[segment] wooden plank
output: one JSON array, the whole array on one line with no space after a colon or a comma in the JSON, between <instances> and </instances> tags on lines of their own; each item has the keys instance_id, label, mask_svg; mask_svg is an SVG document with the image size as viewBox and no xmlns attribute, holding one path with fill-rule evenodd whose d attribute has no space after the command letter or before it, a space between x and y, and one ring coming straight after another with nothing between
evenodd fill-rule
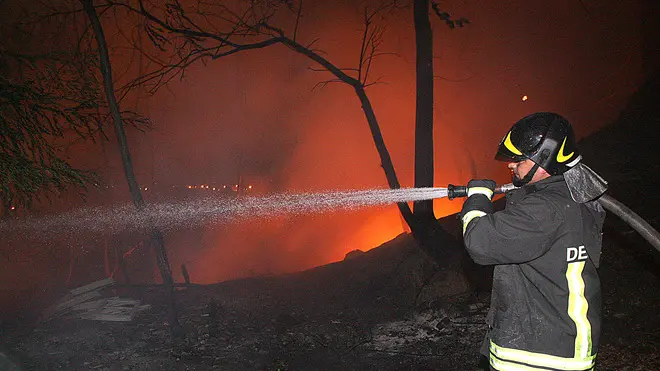
<instances>
[{"instance_id":1,"label":"wooden plank","mask_svg":"<svg viewBox=\"0 0 660 371\"><path fill-rule=\"evenodd\" d=\"M88 311L93 310L97 310L105 306L107 301L106 299L101 299L99 300L89 301L75 305L71 307L71 310L83 310Z\"/></svg>"},{"instance_id":2,"label":"wooden plank","mask_svg":"<svg viewBox=\"0 0 660 371\"><path fill-rule=\"evenodd\" d=\"M133 320L134 313L121 314L98 312L87 312L78 316L78 318L83 319L102 321L115 322L129 322Z\"/></svg>"},{"instance_id":3,"label":"wooden plank","mask_svg":"<svg viewBox=\"0 0 660 371\"><path fill-rule=\"evenodd\" d=\"M181 268L183 277L184 277L185 281L186 284L190 284L190 279L188 271L186 266L185 263L183 264L181 264Z\"/></svg>"},{"instance_id":4,"label":"wooden plank","mask_svg":"<svg viewBox=\"0 0 660 371\"><path fill-rule=\"evenodd\" d=\"M87 285L83 286L70 290L70 295L75 296L94 290L114 284L114 280L111 278L107 278L97 281L93 282Z\"/></svg>"},{"instance_id":5,"label":"wooden plank","mask_svg":"<svg viewBox=\"0 0 660 371\"><path fill-rule=\"evenodd\" d=\"M128 322L132 321L136 314L139 312L150 308L150 305L139 305L139 301L131 299L122 299L118 298L117 302L126 302L130 300L134 306L114 306L110 305L100 309L88 311L78 315L78 318L91 320L113 322Z\"/></svg>"},{"instance_id":6,"label":"wooden plank","mask_svg":"<svg viewBox=\"0 0 660 371\"><path fill-rule=\"evenodd\" d=\"M141 301L136 299L124 298L116 297L112 297L107 300L107 302L106 307L115 306L119 307L124 306L130 307L137 306L141 303Z\"/></svg>"},{"instance_id":7,"label":"wooden plank","mask_svg":"<svg viewBox=\"0 0 660 371\"><path fill-rule=\"evenodd\" d=\"M56 312L60 311L65 310L75 305L98 298L103 296L97 291L91 291L80 295L76 296L66 301L55 304L54 308Z\"/></svg>"},{"instance_id":8,"label":"wooden plank","mask_svg":"<svg viewBox=\"0 0 660 371\"><path fill-rule=\"evenodd\" d=\"M115 314L119 315L124 314L129 314L135 312L134 308L114 307L105 307L107 308L102 308L99 312L103 313L104 314Z\"/></svg>"},{"instance_id":9,"label":"wooden plank","mask_svg":"<svg viewBox=\"0 0 660 371\"><path fill-rule=\"evenodd\" d=\"M58 315L74 306L85 302L90 300L99 298L103 295L96 291L91 291L84 294L76 296L67 300L59 302L49 307L44 311L42 319L43 320L47 319L55 315Z\"/></svg>"}]
</instances>

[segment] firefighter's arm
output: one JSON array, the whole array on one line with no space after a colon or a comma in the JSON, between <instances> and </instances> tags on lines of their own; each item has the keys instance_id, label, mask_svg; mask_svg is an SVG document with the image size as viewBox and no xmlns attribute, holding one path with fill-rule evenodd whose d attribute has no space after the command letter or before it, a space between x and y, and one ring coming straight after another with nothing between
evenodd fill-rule
<instances>
[{"instance_id":1,"label":"firefighter's arm","mask_svg":"<svg viewBox=\"0 0 660 371\"><path fill-rule=\"evenodd\" d=\"M472 220L494 213L493 212L492 198L496 184L493 180L470 180L467 186L467 195L468 197L464 203L460 215L463 227L463 233L465 236L466 229Z\"/></svg>"},{"instance_id":2,"label":"firefighter's arm","mask_svg":"<svg viewBox=\"0 0 660 371\"><path fill-rule=\"evenodd\" d=\"M544 254L551 246L555 232L563 219L554 203L536 194L531 194L515 205L508 205L505 210L495 213L487 213L471 218L465 218L469 213L462 214L464 219L464 240L467 251L475 262L482 265L523 263L534 259Z\"/></svg>"}]
</instances>

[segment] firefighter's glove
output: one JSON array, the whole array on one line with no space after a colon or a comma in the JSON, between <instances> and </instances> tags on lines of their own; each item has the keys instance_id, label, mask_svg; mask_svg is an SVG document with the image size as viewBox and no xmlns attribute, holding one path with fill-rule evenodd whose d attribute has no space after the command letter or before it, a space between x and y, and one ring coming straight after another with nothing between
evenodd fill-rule
<instances>
[{"instance_id":1,"label":"firefighter's glove","mask_svg":"<svg viewBox=\"0 0 660 371\"><path fill-rule=\"evenodd\" d=\"M493 212L493 206L491 201L496 184L493 180L472 180L468 182L467 191L468 198L464 203L460 215L463 226L463 233L464 235L469 223L476 218L489 214Z\"/></svg>"}]
</instances>

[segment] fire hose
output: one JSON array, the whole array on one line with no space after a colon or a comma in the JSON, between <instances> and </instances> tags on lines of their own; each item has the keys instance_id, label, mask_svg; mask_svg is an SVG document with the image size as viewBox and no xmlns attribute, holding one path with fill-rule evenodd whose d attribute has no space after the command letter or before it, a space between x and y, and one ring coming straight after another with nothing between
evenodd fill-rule
<instances>
[{"instance_id":1,"label":"fire hose","mask_svg":"<svg viewBox=\"0 0 660 371\"><path fill-rule=\"evenodd\" d=\"M602 194L597 200L604 209L611 212L619 217L651 244L654 248L660 252L660 234L657 230L631 209L622 203L607 194ZM447 188L447 197L451 200L458 197L467 197L467 186L457 186L449 184ZM494 194L501 194L517 188L512 184L506 184L495 187Z\"/></svg>"}]
</instances>

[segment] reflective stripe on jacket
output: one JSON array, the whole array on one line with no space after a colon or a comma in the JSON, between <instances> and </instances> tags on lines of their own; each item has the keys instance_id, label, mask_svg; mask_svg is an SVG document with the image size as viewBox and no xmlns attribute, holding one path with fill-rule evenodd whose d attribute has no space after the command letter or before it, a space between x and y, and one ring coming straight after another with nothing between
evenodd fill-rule
<instances>
[{"instance_id":1,"label":"reflective stripe on jacket","mask_svg":"<svg viewBox=\"0 0 660 371\"><path fill-rule=\"evenodd\" d=\"M490 330L482 350L490 359L491 366L497 370L591 370L594 366L599 341L601 317L601 290L597 271L601 250L602 227L605 213L598 202L579 204L573 201L562 176L554 176L507 194L506 210L473 218L465 227L464 241L468 252L476 263L484 265L495 265L490 309L488 319Z\"/></svg>"}]
</instances>

